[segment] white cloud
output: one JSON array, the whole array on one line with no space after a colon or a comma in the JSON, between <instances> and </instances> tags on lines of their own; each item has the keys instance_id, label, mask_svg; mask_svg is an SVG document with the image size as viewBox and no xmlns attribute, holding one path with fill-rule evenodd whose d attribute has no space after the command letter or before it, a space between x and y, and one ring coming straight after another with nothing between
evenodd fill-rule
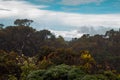
<instances>
[{"instance_id":1,"label":"white cloud","mask_svg":"<svg viewBox=\"0 0 120 80\"><path fill-rule=\"evenodd\" d=\"M39 2L50 3L56 1L54 0L34 0Z\"/></svg>"},{"instance_id":2,"label":"white cloud","mask_svg":"<svg viewBox=\"0 0 120 80\"><path fill-rule=\"evenodd\" d=\"M65 37L77 37L81 36L80 31L79 33L75 30L79 29L84 26L89 27L97 28L101 26L108 28L106 27L113 27L111 28L117 27L115 28L120 28L120 14L103 14L99 15L95 14L77 14L61 12L57 12L48 10L37 9L40 8L48 7L43 5L39 6L33 5L27 2L23 1L0 1L0 19L8 19L13 18L15 19L20 18L24 18L33 19L36 24L38 24L36 28L39 29L41 29L42 28L38 26L40 26L51 29L52 28L53 30L56 26L57 31L53 31L58 35L59 34ZM73 31L60 31L58 30L62 27L60 26L66 26L70 28L72 27ZM7 9L5 10L2 9ZM7 10L9 11L6 11Z\"/></svg>"},{"instance_id":3,"label":"white cloud","mask_svg":"<svg viewBox=\"0 0 120 80\"><path fill-rule=\"evenodd\" d=\"M26 1L24 0L0 0L1 1Z\"/></svg>"},{"instance_id":4,"label":"white cloud","mask_svg":"<svg viewBox=\"0 0 120 80\"><path fill-rule=\"evenodd\" d=\"M39 14L40 12L38 8L44 8L48 6L42 6L44 5L39 6L31 5L32 4L25 2L27 1L21 1L13 0L9 1L11 0L6 1L8 0L4 1L2 1L4 0L0 1L0 8L3 9L9 10L10 11L1 10L0 13L0 18L14 17L18 16L16 17L29 17L33 16L31 17L38 16L38 14ZM36 13L38 12L39 12L39 13Z\"/></svg>"},{"instance_id":5,"label":"white cloud","mask_svg":"<svg viewBox=\"0 0 120 80\"><path fill-rule=\"evenodd\" d=\"M49 30L56 35L58 37L59 36L63 36L65 38L74 38L74 37L78 38L82 36L83 34L84 33L80 33L76 30L66 31L61 31Z\"/></svg>"},{"instance_id":6,"label":"white cloud","mask_svg":"<svg viewBox=\"0 0 120 80\"><path fill-rule=\"evenodd\" d=\"M94 15L96 14L93 15L89 14L91 15L85 14L87 15L83 14L69 14L64 17L63 18L64 22L63 20L64 24L74 26L80 27L81 26L90 26L97 27L101 26L110 27L120 27L120 22L119 24L120 18L120 14L108 14Z\"/></svg>"},{"instance_id":7,"label":"white cloud","mask_svg":"<svg viewBox=\"0 0 120 80\"><path fill-rule=\"evenodd\" d=\"M94 3L98 4L104 1L105 0L63 0L59 3L63 5L74 6L84 4Z\"/></svg>"}]
</instances>

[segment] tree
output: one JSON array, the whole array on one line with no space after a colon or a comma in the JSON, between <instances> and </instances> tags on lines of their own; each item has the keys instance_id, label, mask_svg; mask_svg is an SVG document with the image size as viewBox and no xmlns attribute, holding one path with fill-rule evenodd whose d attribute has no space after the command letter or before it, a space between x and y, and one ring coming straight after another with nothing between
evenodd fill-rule
<instances>
[{"instance_id":1,"label":"tree","mask_svg":"<svg viewBox=\"0 0 120 80\"><path fill-rule=\"evenodd\" d=\"M22 71L21 70L20 65L18 65L18 63L17 59L18 55L14 52L7 53L7 52L0 50L0 80L8 80L9 79L9 75L11 75L17 78L17 80L20 80L21 75Z\"/></svg>"},{"instance_id":2,"label":"tree","mask_svg":"<svg viewBox=\"0 0 120 80\"><path fill-rule=\"evenodd\" d=\"M62 64L73 65L74 64L75 65L74 61L75 62L74 58L76 58L74 53L72 49L68 48L69 49L58 48L60 49L56 49L53 53L52 51L48 56L48 59L52 62L57 65Z\"/></svg>"},{"instance_id":3,"label":"tree","mask_svg":"<svg viewBox=\"0 0 120 80\"><path fill-rule=\"evenodd\" d=\"M2 24L0 24L0 31L2 29L4 25Z\"/></svg>"},{"instance_id":4,"label":"tree","mask_svg":"<svg viewBox=\"0 0 120 80\"><path fill-rule=\"evenodd\" d=\"M14 22L15 25L20 26L30 26L30 25L33 21L34 20L24 19L16 19Z\"/></svg>"},{"instance_id":5,"label":"tree","mask_svg":"<svg viewBox=\"0 0 120 80\"><path fill-rule=\"evenodd\" d=\"M45 55L42 61L39 61L38 65L37 63L38 67L38 68L42 69L46 69L53 65L53 63L46 58L46 57Z\"/></svg>"},{"instance_id":6,"label":"tree","mask_svg":"<svg viewBox=\"0 0 120 80\"><path fill-rule=\"evenodd\" d=\"M44 59L44 57L48 56L51 52L54 52L54 48L46 46L43 46L43 48L42 46L36 56L37 60L37 62L38 62Z\"/></svg>"},{"instance_id":7,"label":"tree","mask_svg":"<svg viewBox=\"0 0 120 80\"><path fill-rule=\"evenodd\" d=\"M40 36L39 34L39 36L42 42L43 41L48 39L52 36L53 36L51 32L47 30L43 30L39 31Z\"/></svg>"},{"instance_id":8,"label":"tree","mask_svg":"<svg viewBox=\"0 0 120 80\"><path fill-rule=\"evenodd\" d=\"M36 66L34 61L34 57L27 57L23 55L21 58L23 59L23 62L20 64L22 64L21 69L22 69L21 78L22 80L26 80L26 79L28 75L31 71L37 70L37 66Z\"/></svg>"}]
</instances>

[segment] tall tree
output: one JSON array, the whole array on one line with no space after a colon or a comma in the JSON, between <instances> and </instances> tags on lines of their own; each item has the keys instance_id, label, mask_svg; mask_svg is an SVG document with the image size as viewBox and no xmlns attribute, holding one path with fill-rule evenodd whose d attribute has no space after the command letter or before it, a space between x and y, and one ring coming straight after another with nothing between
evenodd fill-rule
<instances>
[{"instance_id":1,"label":"tall tree","mask_svg":"<svg viewBox=\"0 0 120 80\"><path fill-rule=\"evenodd\" d=\"M33 21L34 20L24 19L16 19L14 23L15 25L20 26L30 26L30 25Z\"/></svg>"},{"instance_id":2,"label":"tall tree","mask_svg":"<svg viewBox=\"0 0 120 80\"><path fill-rule=\"evenodd\" d=\"M3 28L4 24L0 24L0 30Z\"/></svg>"}]
</instances>

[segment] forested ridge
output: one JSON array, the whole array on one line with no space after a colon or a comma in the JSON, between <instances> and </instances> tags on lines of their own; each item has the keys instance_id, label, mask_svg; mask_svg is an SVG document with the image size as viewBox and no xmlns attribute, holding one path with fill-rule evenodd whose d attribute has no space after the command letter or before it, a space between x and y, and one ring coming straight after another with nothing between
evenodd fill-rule
<instances>
[{"instance_id":1,"label":"forested ridge","mask_svg":"<svg viewBox=\"0 0 120 80\"><path fill-rule=\"evenodd\" d=\"M78 38L74 38L70 41L65 41L63 37L61 36L57 37L52 33L48 30L42 30L38 31L29 25L33 22L33 20L23 19L18 19L14 21L14 25L12 26L5 26L2 24L0 24L0 80L120 80L120 30L116 30L112 29L108 31L103 35L97 34L92 36L89 34L84 34L82 37Z\"/></svg>"}]
</instances>

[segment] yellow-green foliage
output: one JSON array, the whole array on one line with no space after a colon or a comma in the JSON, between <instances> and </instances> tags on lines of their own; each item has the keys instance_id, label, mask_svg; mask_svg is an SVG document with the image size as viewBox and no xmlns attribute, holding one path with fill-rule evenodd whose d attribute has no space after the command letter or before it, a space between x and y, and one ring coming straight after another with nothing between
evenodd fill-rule
<instances>
[{"instance_id":1,"label":"yellow-green foliage","mask_svg":"<svg viewBox=\"0 0 120 80\"><path fill-rule=\"evenodd\" d=\"M43 60L38 63L38 67L41 69L46 69L52 65L54 64L50 61L45 58L47 57L44 57Z\"/></svg>"},{"instance_id":2,"label":"yellow-green foliage","mask_svg":"<svg viewBox=\"0 0 120 80\"><path fill-rule=\"evenodd\" d=\"M83 51L80 58L81 58L85 63L94 62L94 59L89 52L90 51Z\"/></svg>"},{"instance_id":3,"label":"yellow-green foliage","mask_svg":"<svg viewBox=\"0 0 120 80\"><path fill-rule=\"evenodd\" d=\"M37 65L36 67L35 63L33 59L35 58L31 58L29 57L26 61L25 59L21 67L22 71L23 71L21 75L22 79L22 80L26 80L27 75L32 71L35 70L37 70Z\"/></svg>"},{"instance_id":4,"label":"yellow-green foliage","mask_svg":"<svg viewBox=\"0 0 120 80\"><path fill-rule=\"evenodd\" d=\"M93 66L94 64L95 66L95 60L94 59L89 52L90 51L82 51L81 54L80 58L81 58L83 68L88 72L90 72Z\"/></svg>"}]
</instances>

